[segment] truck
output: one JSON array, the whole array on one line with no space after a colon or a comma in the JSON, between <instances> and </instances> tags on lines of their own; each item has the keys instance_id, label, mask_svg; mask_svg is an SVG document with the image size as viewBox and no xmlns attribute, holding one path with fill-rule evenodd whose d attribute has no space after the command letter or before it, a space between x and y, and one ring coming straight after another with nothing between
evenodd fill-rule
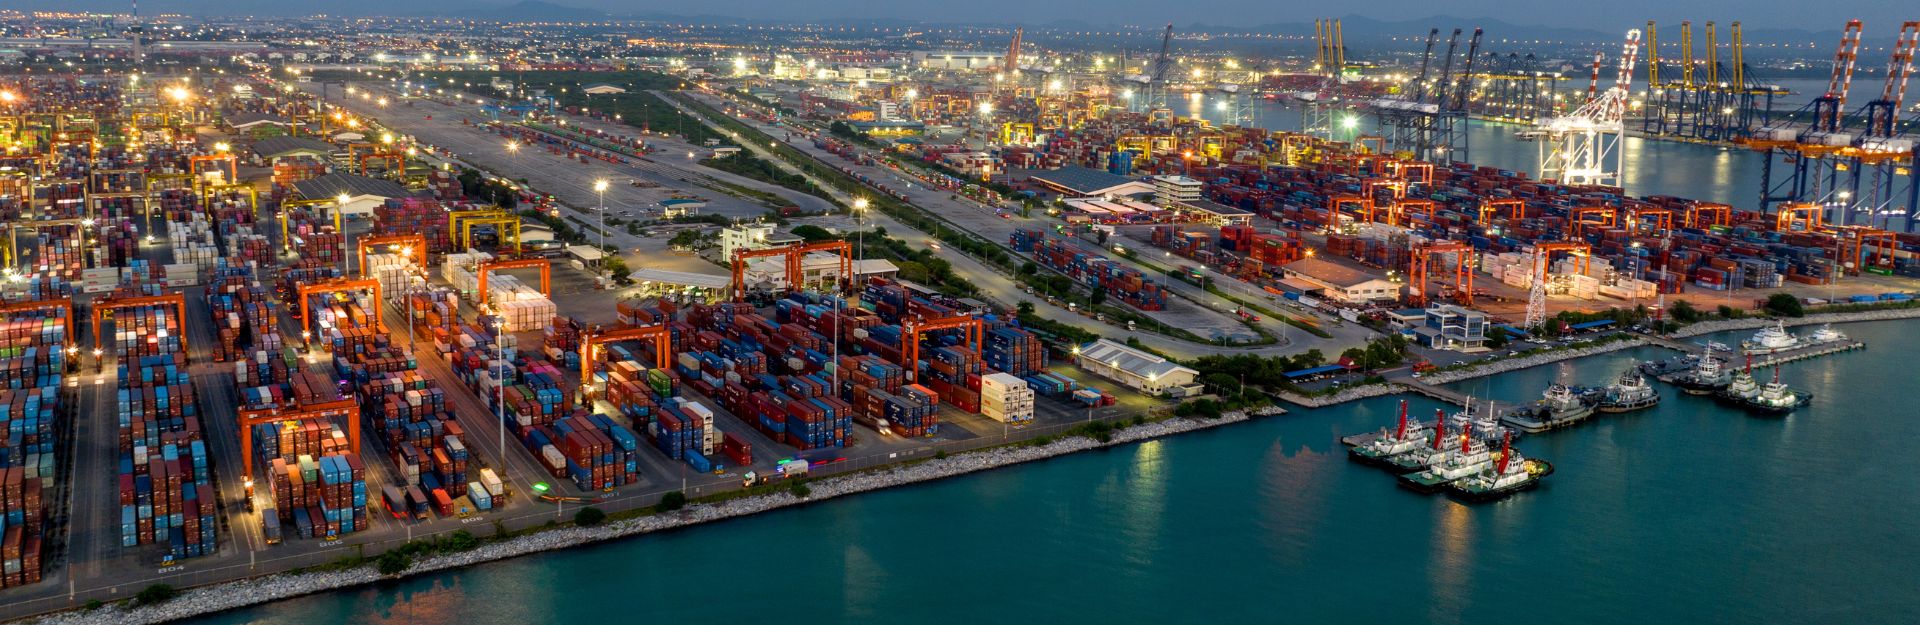
<instances>
[{"instance_id":1,"label":"truck","mask_svg":"<svg viewBox=\"0 0 1920 625\"><path fill-rule=\"evenodd\" d=\"M385 486L382 491L384 504L390 515L397 519L406 520L411 516L412 512L407 500L407 495L399 488L395 486Z\"/></svg>"},{"instance_id":2,"label":"truck","mask_svg":"<svg viewBox=\"0 0 1920 625\"><path fill-rule=\"evenodd\" d=\"M272 545L282 543L281 524L277 511L270 507L262 510L262 532L266 544Z\"/></svg>"}]
</instances>

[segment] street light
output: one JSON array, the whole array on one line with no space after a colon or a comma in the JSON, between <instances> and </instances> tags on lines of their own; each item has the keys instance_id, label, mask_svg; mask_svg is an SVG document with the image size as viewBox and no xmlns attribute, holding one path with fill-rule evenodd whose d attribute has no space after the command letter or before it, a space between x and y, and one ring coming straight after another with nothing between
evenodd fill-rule
<instances>
[{"instance_id":1,"label":"street light","mask_svg":"<svg viewBox=\"0 0 1920 625\"><path fill-rule=\"evenodd\" d=\"M605 224L605 212L604 195L608 185L608 181L604 179L595 180L593 187L599 198L598 212L599 216L600 251L603 256L600 260L601 280L606 281L606 266L607 262L603 255L607 253L605 239L606 235Z\"/></svg>"}]
</instances>

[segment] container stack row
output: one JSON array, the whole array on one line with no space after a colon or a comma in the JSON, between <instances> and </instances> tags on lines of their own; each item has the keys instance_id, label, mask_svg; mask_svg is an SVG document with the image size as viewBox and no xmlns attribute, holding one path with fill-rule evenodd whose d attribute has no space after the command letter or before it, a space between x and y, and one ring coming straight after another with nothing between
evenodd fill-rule
<instances>
[{"instance_id":1,"label":"container stack row","mask_svg":"<svg viewBox=\"0 0 1920 625\"><path fill-rule=\"evenodd\" d=\"M186 370L184 354L177 353L137 357L119 365L116 409L119 426L119 495L122 545L128 548L157 543L163 545L166 561L209 555L217 551L217 499L194 386Z\"/></svg>"},{"instance_id":2,"label":"container stack row","mask_svg":"<svg viewBox=\"0 0 1920 625\"><path fill-rule=\"evenodd\" d=\"M46 526L46 496L54 491L60 448L60 391L67 364L66 345L68 330L58 316L46 311L13 313L0 320L0 412L0 487L0 587L11 587L40 582L43 573L42 558Z\"/></svg>"}]
</instances>

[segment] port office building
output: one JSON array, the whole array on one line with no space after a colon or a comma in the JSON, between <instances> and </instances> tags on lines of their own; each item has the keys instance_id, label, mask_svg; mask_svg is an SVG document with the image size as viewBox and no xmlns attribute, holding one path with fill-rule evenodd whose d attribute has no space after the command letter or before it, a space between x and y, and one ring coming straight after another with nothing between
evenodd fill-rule
<instances>
[{"instance_id":1,"label":"port office building","mask_svg":"<svg viewBox=\"0 0 1920 625\"><path fill-rule=\"evenodd\" d=\"M1077 358L1081 367L1095 374L1149 394L1183 396L1197 393L1199 389L1195 383L1198 372L1153 354L1106 339L1100 339L1080 346Z\"/></svg>"},{"instance_id":2,"label":"port office building","mask_svg":"<svg viewBox=\"0 0 1920 625\"><path fill-rule=\"evenodd\" d=\"M1283 266L1282 287L1302 294L1350 304L1362 304L1377 300L1398 299L1401 286L1384 279L1366 270L1331 261L1314 258L1306 258Z\"/></svg>"}]
</instances>

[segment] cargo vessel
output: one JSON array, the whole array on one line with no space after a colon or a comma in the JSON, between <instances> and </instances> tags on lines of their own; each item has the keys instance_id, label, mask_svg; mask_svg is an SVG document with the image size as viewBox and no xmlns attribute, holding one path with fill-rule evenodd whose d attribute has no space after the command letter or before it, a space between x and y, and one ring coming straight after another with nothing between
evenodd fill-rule
<instances>
[{"instance_id":1,"label":"cargo vessel","mask_svg":"<svg viewBox=\"0 0 1920 625\"><path fill-rule=\"evenodd\" d=\"M1537 487L1542 479L1554 472L1551 464L1541 460L1523 458L1518 452L1512 449L1511 440L1506 440L1492 467L1452 482L1448 486L1452 493L1462 499L1479 502L1500 500L1517 493Z\"/></svg>"},{"instance_id":2,"label":"cargo vessel","mask_svg":"<svg viewBox=\"0 0 1920 625\"><path fill-rule=\"evenodd\" d=\"M1380 433L1370 440L1349 449L1349 459L1368 464L1384 465L1391 458L1419 450L1426 445L1428 439L1433 433L1432 429L1407 417L1407 402L1403 399L1400 403L1398 425L1392 430L1382 429Z\"/></svg>"},{"instance_id":3,"label":"cargo vessel","mask_svg":"<svg viewBox=\"0 0 1920 625\"><path fill-rule=\"evenodd\" d=\"M1536 433L1568 426L1590 417L1595 411L1594 403L1577 394L1568 386L1556 384L1549 387L1543 394L1543 398L1531 405L1513 409L1500 418L1503 423L1525 432Z\"/></svg>"},{"instance_id":4,"label":"cargo vessel","mask_svg":"<svg viewBox=\"0 0 1920 625\"><path fill-rule=\"evenodd\" d=\"M1751 338L1742 342L1742 350L1749 355L1766 355L1794 349L1803 346L1802 341L1784 329L1784 321L1778 321L1775 326L1763 328Z\"/></svg>"},{"instance_id":5,"label":"cargo vessel","mask_svg":"<svg viewBox=\"0 0 1920 625\"><path fill-rule=\"evenodd\" d=\"M1657 390L1648 384L1644 376L1635 368L1629 368L1614 383L1605 388L1596 407L1599 412L1608 413L1621 413L1644 409L1655 405L1661 400Z\"/></svg>"}]
</instances>

